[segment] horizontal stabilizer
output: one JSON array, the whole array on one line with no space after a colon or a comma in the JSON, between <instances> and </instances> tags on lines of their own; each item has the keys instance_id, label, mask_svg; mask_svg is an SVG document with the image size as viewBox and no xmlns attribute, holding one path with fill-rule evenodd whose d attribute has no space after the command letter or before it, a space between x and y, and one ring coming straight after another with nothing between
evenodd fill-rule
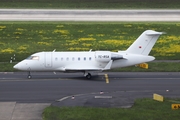
<instances>
[{"instance_id":1,"label":"horizontal stabilizer","mask_svg":"<svg viewBox=\"0 0 180 120\"><path fill-rule=\"evenodd\" d=\"M161 32L151 31L147 33L145 34L150 36L151 35L158 35L167 34L165 32Z\"/></svg>"}]
</instances>

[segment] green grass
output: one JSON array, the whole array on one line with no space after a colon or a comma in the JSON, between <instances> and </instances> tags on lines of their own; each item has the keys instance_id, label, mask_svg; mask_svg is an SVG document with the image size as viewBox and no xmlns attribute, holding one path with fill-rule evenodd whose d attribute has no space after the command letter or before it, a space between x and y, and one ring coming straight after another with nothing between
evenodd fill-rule
<instances>
[{"instance_id":1,"label":"green grass","mask_svg":"<svg viewBox=\"0 0 180 120\"><path fill-rule=\"evenodd\" d=\"M168 8L179 9L180 7L180 1L178 0L1 0L0 8L47 8L66 9L68 8L73 9L126 9L139 8L137 9L144 8L163 8L167 9Z\"/></svg>"},{"instance_id":2,"label":"green grass","mask_svg":"<svg viewBox=\"0 0 180 120\"><path fill-rule=\"evenodd\" d=\"M149 64L148 62L149 68L150 69L145 69L138 67L133 66L129 67L122 68L110 70L110 71L115 72L180 72L180 64L178 63L172 63L174 62L170 63L162 62L161 63L157 62L158 63L151 62ZM13 70L13 66L17 63L0 63L0 72L14 72L19 71L14 69Z\"/></svg>"},{"instance_id":3,"label":"green grass","mask_svg":"<svg viewBox=\"0 0 180 120\"><path fill-rule=\"evenodd\" d=\"M160 31L164 31L168 33L160 37L158 41L155 45L150 54L151 55L156 57L156 59L166 59L171 60L180 58L180 44L179 40L180 38L179 31L180 27L180 23L163 22L159 23L160 22L141 23L137 22L133 23L125 22L0 22L0 62L5 62L4 64L0 64L0 71L14 71L12 68L13 64L8 64L11 58L16 59L12 62L18 62L24 59L30 55L36 52L43 51L52 51L56 48L56 51L87 51L91 49L96 50L108 50L113 51L122 50L126 50L133 42L144 30L149 29ZM178 73L180 67L178 63L150 63L149 69L147 70L131 67L113 70L114 71L169 71L167 72L177 71Z\"/></svg>"},{"instance_id":4,"label":"green grass","mask_svg":"<svg viewBox=\"0 0 180 120\"><path fill-rule=\"evenodd\" d=\"M43 113L43 120L163 120L179 120L180 116L180 110L172 110L170 105L174 103L169 101L171 100L166 98L164 102L161 102L155 101L149 98L145 98L143 99L137 99L133 107L128 109L120 108L105 108L77 107L64 107L58 108L60 107L55 107L51 106L46 108ZM179 99L176 99L176 101L180 101Z\"/></svg>"},{"instance_id":5,"label":"green grass","mask_svg":"<svg viewBox=\"0 0 180 120\"><path fill-rule=\"evenodd\" d=\"M13 69L13 66L16 64L14 63L0 63L0 69L1 67L0 72L13 72L18 70Z\"/></svg>"},{"instance_id":6,"label":"green grass","mask_svg":"<svg viewBox=\"0 0 180 120\"><path fill-rule=\"evenodd\" d=\"M108 50L113 51L122 50L126 50L141 33L147 29L150 29L160 31L164 31L168 33L161 36L150 54L154 56L158 59L180 59L180 44L179 40L180 38L179 31L180 27L180 23L174 23L169 22L169 23L164 22L158 23L159 22L144 23L106 22L81 22L83 23L77 22L0 22L0 58L1 56L0 62L8 62L11 56L16 55L16 62L20 61L20 60L24 59L33 53L41 51L52 51L55 49L58 51L87 51L91 49L96 50Z\"/></svg>"}]
</instances>

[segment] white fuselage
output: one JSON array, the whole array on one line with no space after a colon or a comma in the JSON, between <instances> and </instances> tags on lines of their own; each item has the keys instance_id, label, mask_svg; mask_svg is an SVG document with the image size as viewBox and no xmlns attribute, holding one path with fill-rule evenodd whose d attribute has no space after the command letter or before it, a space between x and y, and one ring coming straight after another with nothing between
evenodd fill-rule
<instances>
[{"instance_id":1,"label":"white fuselage","mask_svg":"<svg viewBox=\"0 0 180 120\"><path fill-rule=\"evenodd\" d=\"M91 71L96 70L103 71L106 66L109 62L111 60L113 60L112 64L110 68L110 69L123 67L130 66L154 60L154 57L135 54L129 54L124 51L125 52L120 52L100 51L90 52L92 51L88 52L42 52L36 53L32 55L28 58L15 65L14 68L21 70L28 71L68 71L72 70L76 71L84 71L88 70ZM123 58L120 57L123 55Z\"/></svg>"}]
</instances>

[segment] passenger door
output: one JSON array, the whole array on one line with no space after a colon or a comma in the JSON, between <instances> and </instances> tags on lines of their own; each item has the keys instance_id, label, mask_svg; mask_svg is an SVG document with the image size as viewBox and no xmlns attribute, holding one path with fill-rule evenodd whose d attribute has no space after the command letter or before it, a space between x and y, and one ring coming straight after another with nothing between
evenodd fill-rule
<instances>
[{"instance_id":1,"label":"passenger door","mask_svg":"<svg viewBox=\"0 0 180 120\"><path fill-rule=\"evenodd\" d=\"M51 68L52 66L52 52L45 52L45 67L47 68Z\"/></svg>"}]
</instances>

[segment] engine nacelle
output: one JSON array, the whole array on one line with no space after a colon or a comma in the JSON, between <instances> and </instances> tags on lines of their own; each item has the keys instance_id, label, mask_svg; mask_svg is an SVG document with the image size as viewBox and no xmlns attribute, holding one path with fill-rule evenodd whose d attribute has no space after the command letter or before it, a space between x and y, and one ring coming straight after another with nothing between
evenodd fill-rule
<instances>
[{"instance_id":1,"label":"engine nacelle","mask_svg":"<svg viewBox=\"0 0 180 120\"><path fill-rule=\"evenodd\" d=\"M109 51L96 51L95 53L95 57L96 61L103 62L109 62L110 60L114 60L123 59L123 56L117 53L113 53Z\"/></svg>"},{"instance_id":2,"label":"engine nacelle","mask_svg":"<svg viewBox=\"0 0 180 120\"><path fill-rule=\"evenodd\" d=\"M95 57L96 61L103 62L109 62L111 59L111 52L109 51L96 51L95 53Z\"/></svg>"}]
</instances>

